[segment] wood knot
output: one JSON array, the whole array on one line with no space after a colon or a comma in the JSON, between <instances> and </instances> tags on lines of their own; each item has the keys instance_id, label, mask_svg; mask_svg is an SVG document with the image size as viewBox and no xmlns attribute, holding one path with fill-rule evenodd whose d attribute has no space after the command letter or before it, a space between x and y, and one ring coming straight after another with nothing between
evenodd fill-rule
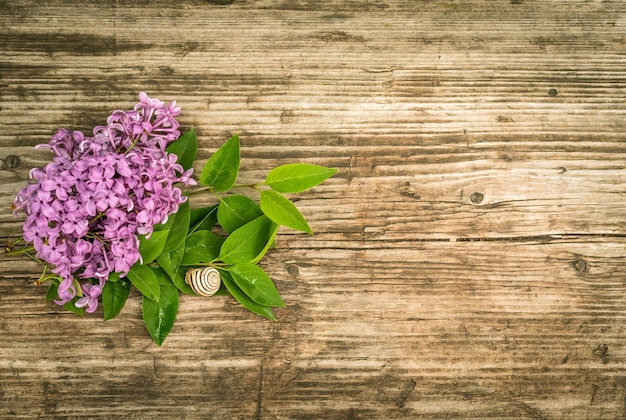
<instances>
[{"instance_id":1,"label":"wood knot","mask_svg":"<svg viewBox=\"0 0 626 420\"><path fill-rule=\"evenodd\" d=\"M298 266L294 264L289 264L287 267L287 271L291 276L296 277L300 274Z\"/></svg>"},{"instance_id":2,"label":"wood knot","mask_svg":"<svg viewBox=\"0 0 626 420\"><path fill-rule=\"evenodd\" d=\"M21 162L19 156L11 154L7 155L4 162L4 166L8 168L13 169L17 168L20 164Z\"/></svg>"},{"instance_id":3,"label":"wood knot","mask_svg":"<svg viewBox=\"0 0 626 420\"><path fill-rule=\"evenodd\" d=\"M482 193L478 192L475 192L470 195L470 200L473 204L477 204L481 203L484 199L484 195Z\"/></svg>"},{"instance_id":4,"label":"wood knot","mask_svg":"<svg viewBox=\"0 0 626 420\"><path fill-rule=\"evenodd\" d=\"M365 40L364 36L350 34L344 31L332 31L330 32L323 32L318 35L317 38L323 41L328 42L364 42Z\"/></svg>"},{"instance_id":5,"label":"wood knot","mask_svg":"<svg viewBox=\"0 0 626 420\"><path fill-rule=\"evenodd\" d=\"M607 363L609 359L609 355L608 353L609 349L608 345L604 344L598 344L593 350L593 355L598 358L605 364Z\"/></svg>"},{"instance_id":6,"label":"wood knot","mask_svg":"<svg viewBox=\"0 0 626 420\"><path fill-rule=\"evenodd\" d=\"M548 94L550 97L554 97L558 95L558 91L555 89L553 88L548 90Z\"/></svg>"},{"instance_id":7,"label":"wood knot","mask_svg":"<svg viewBox=\"0 0 626 420\"><path fill-rule=\"evenodd\" d=\"M286 110L283 110L280 116L280 119L282 123L291 123L295 121L296 119L296 115L293 110L288 109L284 109Z\"/></svg>"},{"instance_id":8,"label":"wood knot","mask_svg":"<svg viewBox=\"0 0 626 420\"><path fill-rule=\"evenodd\" d=\"M576 271L581 272L586 272L588 269L587 263L585 261L581 259L578 259L573 262L573 267Z\"/></svg>"},{"instance_id":9,"label":"wood knot","mask_svg":"<svg viewBox=\"0 0 626 420\"><path fill-rule=\"evenodd\" d=\"M412 379L410 379L408 383L406 383L399 396L396 401L396 407L400 408L404 407L406 402L415 388L416 386L416 382Z\"/></svg>"}]
</instances>

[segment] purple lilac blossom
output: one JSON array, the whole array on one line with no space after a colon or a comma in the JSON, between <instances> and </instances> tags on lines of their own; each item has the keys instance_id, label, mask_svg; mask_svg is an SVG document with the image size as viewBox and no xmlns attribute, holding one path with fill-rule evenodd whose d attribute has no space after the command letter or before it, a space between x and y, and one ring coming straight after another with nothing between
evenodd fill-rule
<instances>
[{"instance_id":1,"label":"purple lilac blossom","mask_svg":"<svg viewBox=\"0 0 626 420\"><path fill-rule=\"evenodd\" d=\"M26 214L23 230L25 240L32 243L39 258L52 267L52 271L61 278L56 303L61 305L77 297L76 307L87 307L86 312L94 312L103 287L110 274L116 272L125 277L132 265L141 260L138 235L150 236L154 225L165 222L170 214L175 213L186 198L175 184L193 185L192 170L185 171L177 162L177 156L165 151L166 146L180 136L179 127L176 117L181 111L174 101L166 105L142 92L133 110L113 112L107 120L107 125L94 127L91 138L78 131L59 130L48 143L37 147L50 149L54 154L53 161L42 169L36 168L30 171L31 184L20 190L14 202L14 217L19 209Z\"/></svg>"}]
</instances>

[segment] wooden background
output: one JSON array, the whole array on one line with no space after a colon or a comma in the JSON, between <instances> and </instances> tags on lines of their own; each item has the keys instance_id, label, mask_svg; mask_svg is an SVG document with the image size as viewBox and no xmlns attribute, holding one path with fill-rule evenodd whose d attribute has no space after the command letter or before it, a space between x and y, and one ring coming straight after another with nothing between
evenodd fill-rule
<instances>
[{"instance_id":1,"label":"wooden background","mask_svg":"<svg viewBox=\"0 0 626 420\"><path fill-rule=\"evenodd\" d=\"M0 206L0 243L20 237L22 220L12 218L9 206L33 167L44 166L51 155L32 146L46 142L59 126L89 131L113 110L132 108L141 89L162 100L176 100L183 108L182 127L196 127L201 141L197 167L234 132L242 137L242 180L258 181L277 164L300 161L336 167L339 174L314 190L293 197L317 234L313 237L284 229L263 264L286 301L276 324L249 313L227 297L205 299L183 296L176 325L161 349L153 344L143 326L139 294L133 293L120 317L104 323L101 311L82 319L43 301L45 287L33 286L40 267L24 258L0 256L0 418L151 418L284 419L463 418L603 419L626 418L626 141L626 2L619 0L421 0L6 1L0 1Z\"/></svg>"}]
</instances>

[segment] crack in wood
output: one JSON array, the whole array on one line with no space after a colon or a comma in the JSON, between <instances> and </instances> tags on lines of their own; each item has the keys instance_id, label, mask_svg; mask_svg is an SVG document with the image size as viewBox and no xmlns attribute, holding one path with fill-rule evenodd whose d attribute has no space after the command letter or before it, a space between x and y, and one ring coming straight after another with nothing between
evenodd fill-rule
<instances>
[{"instance_id":1,"label":"crack in wood","mask_svg":"<svg viewBox=\"0 0 626 420\"><path fill-rule=\"evenodd\" d=\"M256 406L255 419L259 420L261 418L262 400L263 377L263 361L264 359L262 357L259 369L259 380L257 392Z\"/></svg>"}]
</instances>

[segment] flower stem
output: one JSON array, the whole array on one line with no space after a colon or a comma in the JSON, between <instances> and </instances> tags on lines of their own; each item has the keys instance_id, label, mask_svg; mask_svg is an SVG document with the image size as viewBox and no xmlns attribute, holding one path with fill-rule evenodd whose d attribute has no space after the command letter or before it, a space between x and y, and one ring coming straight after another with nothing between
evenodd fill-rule
<instances>
[{"instance_id":1,"label":"flower stem","mask_svg":"<svg viewBox=\"0 0 626 420\"><path fill-rule=\"evenodd\" d=\"M195 264L198 266L206 267L221 268L225 268L229 266L230 265L222 262L218 262L212 261L213 262L199 263ZM191 268L193 267L188 267Z\"/></svg>"},{"instance_id":2,"label":"flower stem","mask_svg":"<svg viewBox=\"0 0 626 420\"><path fill-rule=\"evenodd\" d=\"M204 188L198 189L194 191L185 192L188 197L194 195L202 193L207 191L211 191L212 189L211 187L208 187Z\"/></svg>"},{"instance_id":3,"label":"flower stem","mask_svg":"<svg viewBox=\"0 0 626 420\"><path fill-rule=\"evenodd\" d=\"M55 274L47 274L48 265L44 265L44 269L40 277L35 283L36 285L40 285L47 281L56 280L60 280L59 276Z\"/></svg>"},{"instance_id":4,"label":"flower stem","mask_svg":"<svg viewBox=\"0 0 626 420\"><path fill-rule=\"evenodd\" d=\"M195 190L187 192L185 195L190 196L198 194L205 192L209 192L211 193L218 198L222 198L221 197L212 187L206 187ZM248 188L260 191L260 186L264 185L265 184L260 184L256 183L258 184L245 184L235 185L231 187L231 189L242 188Z\"/></svg>"},{"instance_id":5,"label":"flower stem","mask_svg":"<svg viewBox=\"0 0 626 420\"><path fill-rule=\"evenodd\" d=\"M100 212L97 214L92 218L88 221L88 224L91 224L99 219L104 216L104 212Z\"/></svg>"},{"instance_id":6,"label":"flower stem","mask_svg":"<svg viewBox=\"0 0 626 420\"><path fill-rule=\"evenodd\" d=\"M35 250L34 246L30 245L31 246L25 245L23 248L19 249L13 249L13 245L8 245L5 249L5 254L8 255L14 255L27 254L30 252Z\"/></svg>"},{"instance_id":7,"label":"flower stem","mask_svg":"<svg viewBox=\"0 0 626 420\"><path fill-rule=\"evenodd\" d=\"M124 154L127 154L129 152L137 145L141 138L141 136L138 136L138 137L133 140L132 140L131 144L124 152Z\"/></svg>"},{"instance_id":8,"label":"flower stem","mask_svg":"<svg viewBox=\"0 0 626 420\"><path fill-rule=\"evenodd\" d=\"M247 184L235 185L231 188L250 188L259 191L259 187L264 184L260 184L256 183L258 184Z\"/></svg>"}]
</instances>

